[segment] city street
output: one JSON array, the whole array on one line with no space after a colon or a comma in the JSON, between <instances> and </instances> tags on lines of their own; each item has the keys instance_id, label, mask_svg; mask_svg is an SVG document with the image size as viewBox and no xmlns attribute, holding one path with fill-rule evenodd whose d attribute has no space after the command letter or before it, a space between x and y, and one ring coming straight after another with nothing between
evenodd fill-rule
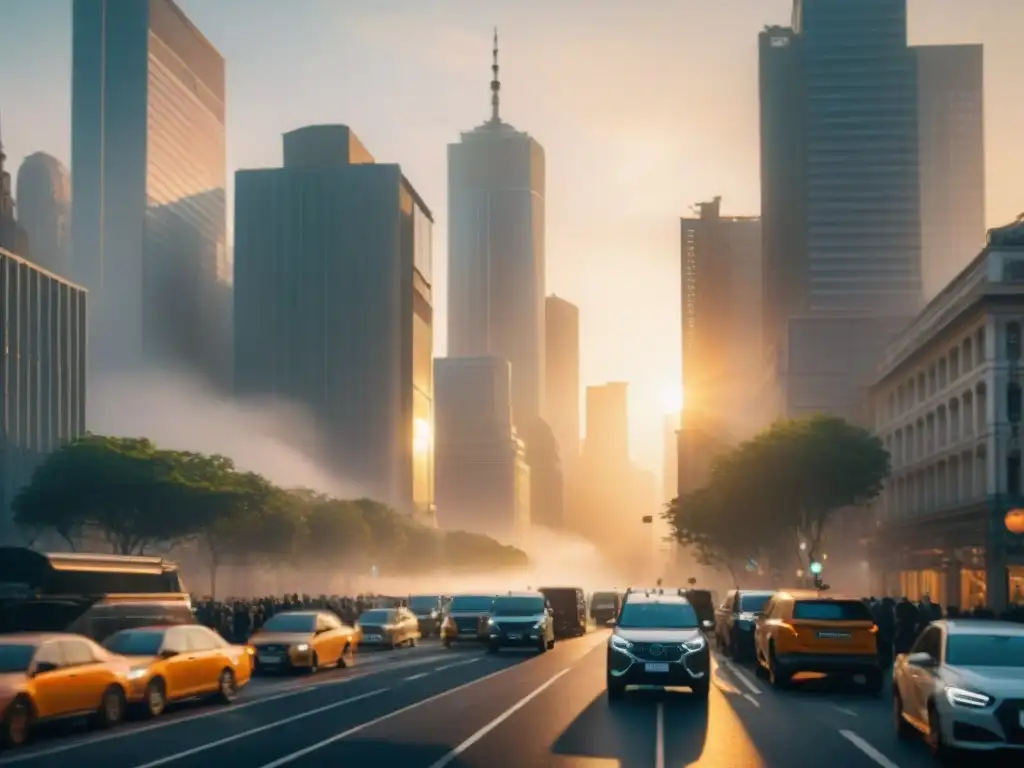
<instances>
[{"instance_id":1,"label":"city street","mask_svg":"<svg viewBox=\"0 0 1024 768\"><path fill-rule=\"evenodd\" d=\"M26 748L0 756L0 767L53 768L75 765L102 765L106 768L303 767L330 765L402 765L411 768L549 766L686 766L818 768L824 763L843 768L920 768L933 765L922 743L898 743L892 732L888 694L876 699L853 690L842 692L815 680L780 694L771 690L749 670L720 659L706 708L684 692L631 691L623 701L609 704L604 689L606 631L601 631L563 643L541 657L511 653L493 657L474 648L445 650L430 642L408 651L363 654L354 667L312 677L257 679L232 706L185 706L155 722L130 724L111 731L46 735Z\"/></svg>"}]
</instances>

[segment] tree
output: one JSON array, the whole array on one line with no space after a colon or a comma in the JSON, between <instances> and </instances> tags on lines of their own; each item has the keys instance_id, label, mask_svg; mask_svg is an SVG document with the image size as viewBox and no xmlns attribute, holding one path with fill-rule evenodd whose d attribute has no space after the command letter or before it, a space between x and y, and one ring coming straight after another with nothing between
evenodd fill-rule
<instances>
[{"instance_id":1,"label":"tree","mask_svg":"<svg viewBox=\"0 0 1024 768\"><path fill-rule=\"evenodd\" d=\"M327 564L337 564L351 558L361 560L361 556L368 552L371 542L371 530L363 517L362 510L352 502L340 500L317 494L308 500L305 514L308 549L318 559Z\"/></svg>"}]
</instances>

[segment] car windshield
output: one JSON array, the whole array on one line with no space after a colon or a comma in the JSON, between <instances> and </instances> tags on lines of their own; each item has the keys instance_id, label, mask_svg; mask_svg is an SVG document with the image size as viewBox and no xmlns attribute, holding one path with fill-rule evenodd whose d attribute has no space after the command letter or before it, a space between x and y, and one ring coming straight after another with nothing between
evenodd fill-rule
<instances>
[{"instance_id":1,"label":"car windshield","mask_svg":"<svg viewBox=\"0 0 1024 768\"><path fill-rule=\"evenodd\" d=\"M542 614L546 610L543 597L506 597L495 599L491 613L494 616L532 616Z\"/></svg>"},{"instance_id":2,"label":"car windshield","mask_svg":"<svg viewBox=\"0 0 1024 768\"><path fill-rule=\"evenodd\" d=\"M872 621L870 611L864 603L856 600L810 600L806 601L798 601L793 607L793 618L797 620L822 621Z\"/></svg>"},{"instance_id":3,"label":"car windshield","mask_svg":"<svg viewBox=\"0 0 1024 768\"><path fill-rule=\"evenodd\" d=\"M747 613L759 613L763 612L764 606L771 597L771 594L743 594L740 598L740 611Z\"/></svg>"},{"instance_id":4,"label":"car windshield","mask_svg":"<svg viewBox=\"0 0 1024 768\"><path fill-rule=\"evenodd\" d=\"M276 615L267 621L263 626L263 630L267 632L312 633L316 625L316 616L307 614L295 614L284 613Z\"/></svg>"},{"instance_id":5,"label":"car windshield","mask_svg":"<svg viewBox=\"0 0 1024 768\"><path fill-rule=\"evenodd\" d=\"M449 610L452 612L489 612L494 601L494 597L470 596L455 596L452 601Z\"/></svg>"},{"instance_id":6,"label":"car windshield","mask_svg":"<svg viewBox=\"0 0 1024 768\"><path fill-rule=\"evenodd\" d=\"M946 661L949 665L972 667L976 666L991 667L1024 667L1024 634L1010 635L982 635L967 634L950 636L948 640Z\"/></svg>"},{"instance_id":7,"label":"car windshield","mask_svg":"<svg viewBox=\"0 0 1024 768\"><path fill-rule=\"evenodd\" d=\"M625 628L650 629L693 629L698 627L698 618L694 609L689 603L660 603L656 602L642 603L632 603L628 602L623 606L620 618L617 623L619 627Z\"/></svg>"},{"instance_id":8,"label":"car windshield","mask_svg":"<svg viewBox=\"0 0 1024 768\"><path fill-rule=\"evenodd\" d=\"M158 654L164 639L163 631L147 630L143 631L137 630L129 630L115 633L106 639L103 644L106 649L114 653L131 656L154 656Z\"/></svg>"},{"instance_id":9,"label":"car windshield","mask_svg":"<svg viewBox=\"0 0 1024 768\"><path fill-rule=\"evenodd\" d=\"M409 600L409 606L412 611L417 612L428 612L437 609L439 601L438 596L412 596Z\"/></svg>"},{"instance_id":10,"label":"car windshield","mask_svg":"<svg viewBox=\"0 0 1024 768\"><path fill-rule=\"evenodd\" d=\"M14 645L0 644L0 673L12 673L25 672L29 669L37 647L30 645Z\"/></svg>"},{"instance_id":11,"label":"car windshield","mask_svg":"<svg viewBox=\"0 0 1024 768\"><path fill-rule=\"evenodd\" d=\"M359 623L364 624L385 624L394 621L395 617L395 611L387 609L375 609L364 612L358 619Z\"/></svg>"}]
</instances>

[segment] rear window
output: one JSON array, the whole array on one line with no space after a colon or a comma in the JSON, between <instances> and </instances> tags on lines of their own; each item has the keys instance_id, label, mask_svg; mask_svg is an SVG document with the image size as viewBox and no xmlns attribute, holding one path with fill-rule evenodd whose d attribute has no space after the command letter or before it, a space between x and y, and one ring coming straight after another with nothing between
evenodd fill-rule
<instances>
[{"instance_id":1,"label":"rear window","mask_svg":"<svg viewBox=\"0 0 1024 768\"><path fill-rule=\"evenodd\" d=\"M771 596L770 594L742 594L740 598L740 612L757 613L763 612L764 607Z\"/></svg>"},{"instance_id":2,"label":"rear window","mask_svg":"<svg viewBox=\"0 0 1024 768\"><path fill-rule=\"evenodd\" d=\"M389 609L374 609L365 612L358 617L359 624L380 624L392 622L396 620L396 611Z\"/></svg>"},{"instance_id":3,"label":"rear window","mask_svg":"<svg viewBox=\"0 0 1024 768\"><path fill-rule=\"evenodd\" d=\"M812 600L798 602L794 605L793 618L798 620L837 621L862 621L871 622L872 618L869 610L863 602L852 600L848 601L834 600Z\"/></svg>"},{"instance_id":4,"label":"rear window","mask_svg":"<svg viewBox=\"0 0 1024 768\"><path fill-rule=\"evenodd\" d=\"M450 603L450 610L453 612L475 612L477 611L485 613L490 611L494 599L493 597L473 596L455 596Z\"/></svg>"},{"instance_id":5,"label":"rear window","mask_svg":"<svg viewBox=\"0 0 1024 768\"><path fill-rule=\"evenodd\" d=\"M954 666L1013 667L1019 668L1024 667L1024 635L955 635L948 638L946 663Z\"/></svg>"}]
</instances>

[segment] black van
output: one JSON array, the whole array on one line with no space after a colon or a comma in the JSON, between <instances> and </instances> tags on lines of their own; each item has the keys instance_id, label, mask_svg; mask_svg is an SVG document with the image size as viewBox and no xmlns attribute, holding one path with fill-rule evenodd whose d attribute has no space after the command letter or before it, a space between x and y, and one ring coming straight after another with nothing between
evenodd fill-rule
<instances>
[{"instance_id":1,"label":"black van","mask_svg":"<svg viewBox=\"0 0 1024 768\"><path fill-rule=\"evenodd\" d=\"M587 629L587 605L584 589L577 587L542 587L539 591L544 595L552 610L554 621L554 629L556 638L576 637L583 636Z\"/></svg>"},{"instance_id":2,"label":"black van","mask_svg":"<svg viewBox=\"0 0 1024 768\"><path fill-rule=\"evenodd\" d=\"M590 603L590 615L598 629L608 623L608 621L617 617L621 607L622 599L621 593L612 591L597 591L591 596Z\"/></svg>"}]
</instances>

